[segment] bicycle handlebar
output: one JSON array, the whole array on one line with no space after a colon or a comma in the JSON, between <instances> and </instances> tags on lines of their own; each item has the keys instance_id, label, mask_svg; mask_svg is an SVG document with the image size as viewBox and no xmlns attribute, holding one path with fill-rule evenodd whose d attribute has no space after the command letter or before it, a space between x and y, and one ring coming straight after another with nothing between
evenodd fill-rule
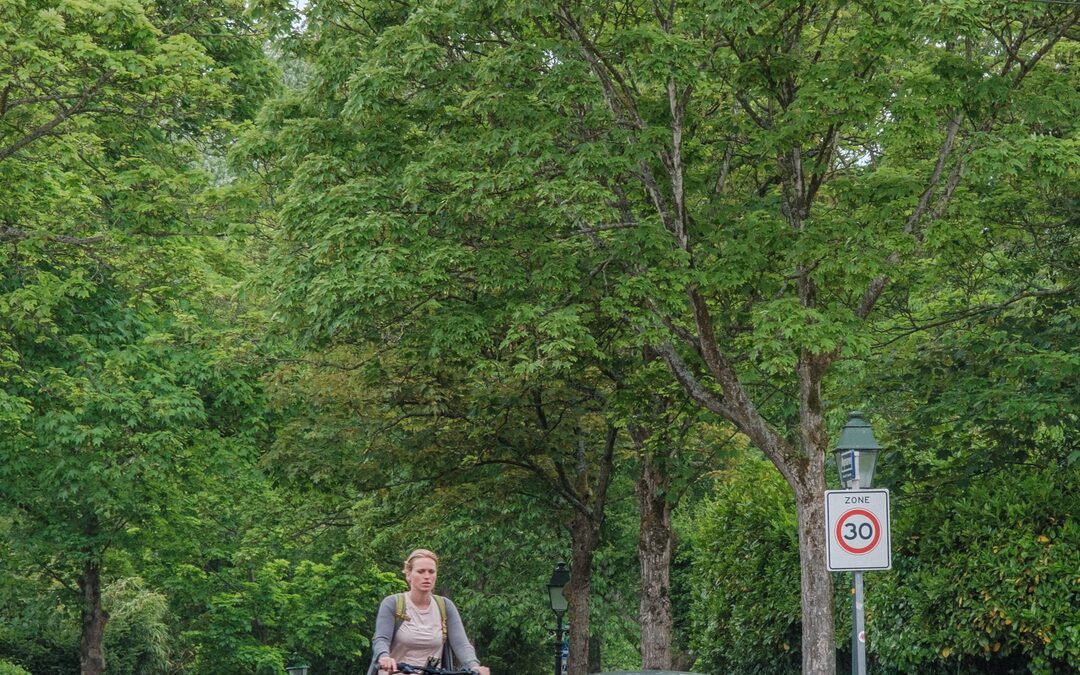
<instances>
[{"instance_id":1,"label":"bicycle handlebar","mask_svg":"<svg viewBox=\"0 0 1080 675\"><path fill-rule=\"evenodd\" d=\"M426 666L414 665L402 662L397 662L397 672L407 675L477 675L476 671L468 669L458 670L452 670Z\"/></svg>"}]
</instances>

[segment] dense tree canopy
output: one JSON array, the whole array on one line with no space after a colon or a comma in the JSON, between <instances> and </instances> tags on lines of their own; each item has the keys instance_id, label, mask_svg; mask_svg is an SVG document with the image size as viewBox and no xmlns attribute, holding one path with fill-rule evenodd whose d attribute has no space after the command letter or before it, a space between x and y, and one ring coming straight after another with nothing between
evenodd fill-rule
<instances>
[{"instance_id":1,"label":"dense tree canopy","mask_svg":"<svg viewBox=\"0 0 1080 675\"><path fill-rule=\"evenodd\" d=\"M270 127L283 135L295 176L282 204L284 273L278 294L319 340L363 339L417 350L421 356L486 362L490 353L519 368L574 361L605 346L596 339L618 330L621 346L655 351L697 405L734 425L767 455L795 492L802 559L803 669L810 673L833 670L832 591L823 570L824 532L821 499L828 439L830 369L838 360L873 359L874 335L906 310L904 294L920 288L924 324L952 318L951 309L930 297L954 260L956 233L981 227L974 213L1007 196L994 186L1029 164L1050 177L1075 170L1068 136L1078 100L1065 39L1079 18L1075 6L984 3L863 5L791 1L759 5L420 2L404 5L323 1L311 7L312 84ZM1021 275L999 280L1008 297L1068 294L1070 278L1030 279ZM968 282L972 293L985 292L995 281L984 275Z\"/></svg>"},{"instance_id":2,"label":"dense tree canopy","mask_svg":"<svg viewBox=\"0 0 1080 675\"><path fill-rule=\"evenodd\" d=\"M6 188L0 200L0 302L4 319L0 498L12 510L11 537L22 562L82 595L81 659L83 672L100 672L106 667L101 644L109 614L102 606L103 580L114 560L138 551L150 529L166 524L171 505L181 499L187 481L217 452L243 453L259 424L248 411L258 397L249 369L221 369L236 355L218 341L236 314L224 308L238 271L228 239L215 239L228 225L199 159L274 88L272 72L252 37L222 29L229 6L106 2L14 2L0 10L3 54L0 106L0 177Z\"/></svg>"},{"instance_id":3,"label":"dense tree canopy","mask_svg":"<svg viewBox=\"0 0 1080 675\"><path fill-rule=\"evenodd\" d=\"M400 559L418 545L441 552L440 590L455 598L483 660L499 673L548 673L551 656L543 587L556 559L572 563L570 673L654 666L714 672L834 672L847 658L846 580L825 572L822 500L830 438L851 408L866 409L885 448L877 480L894 494L894 570L867 575L869 649L877 672L1070 672L1080 667L1077 483L1080 466L1080 149L1080 5L1036 0L684 2L307 1L13 0L0 10L0 422L0 673L278 673L297 660L321 674L365 669L376 603L400 587Z\"/></svg>"}]
</instances>

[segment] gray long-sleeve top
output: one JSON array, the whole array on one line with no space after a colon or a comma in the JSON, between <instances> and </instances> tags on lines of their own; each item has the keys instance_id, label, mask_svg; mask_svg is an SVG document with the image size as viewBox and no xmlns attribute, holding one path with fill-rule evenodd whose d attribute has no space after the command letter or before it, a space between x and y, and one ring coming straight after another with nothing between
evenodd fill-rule
<instances>
[{"instance_id":1,"label":"gray long-sleeve top","mask_svg":"<svg viewBox=\"0 0 1080 675\"><path fill-rule=\"evenodd\" d=\"M472 669L479 665L473 645L469 642L459 613L452 601L447 597L445 601L447 628L447 639L456 661L455 667L462 669ZM397 628L395 624L396 595L390 595L383 599L378 611L372 645L373 657L369 673L377 671L379 658L389 654L392 641Z\"/></svg>"}]
</instances>

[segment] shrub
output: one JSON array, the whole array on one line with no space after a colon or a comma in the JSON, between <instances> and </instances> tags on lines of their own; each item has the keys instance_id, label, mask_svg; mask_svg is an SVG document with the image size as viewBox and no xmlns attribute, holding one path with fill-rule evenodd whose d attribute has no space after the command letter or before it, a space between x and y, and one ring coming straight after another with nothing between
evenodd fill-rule
<instances>
[{"instance_id":1,"label":"shrub","mask_svg":"<svg viewBox=\"0 0 1080 675\"><path fill-rule=\"evenodd\" d=\"M105 627L104 643L106 658L109 672L118 675L151 675L170 672L171 632L168 620L168 600L163 594L147 588L141 578L121 578L105 587L102 598L111 617Z\"/></svg>"},{"instance_id":2,"label":"shrub","mask_svg":"<svg viewBox=\"0 0 1080 675\"><path fill-rule=\"evenodd\" d=\"M1025 467L1022 473L1004 471L972 481L961 490L933 495L923 503L901 497L894 499L894 571L867 590L868 621L874 628L876 651L888 671L930 673L984 672L1045 674L1080 672L1080 527L1076 520L1080 490L1079 472L1068 467L1038 470Z\"/></svg>"},{"instance_id":3,"label":"shrub","mask_svg":"<svg viewBox=\"0 0 1080 675\"><path fill-rule=\"evenodd\" d=\"M799 672L801 659L799 650L801 630L799 562L796 515L790 490L774 468L763 459L742 458L720 475L713 495L694 510L688 521L682 517L685 536L680 556L690 558L690 646L697 659L694 669L702 672L775 673Z\"/></svg>"},{"instance_id":4,"label":"shrub","mask_svg":"<svg viewBox=\"0 0 1080 675\"><path fill-rule=\"evenodd\" d=\"M31 675L27 670L17 665L5 660L0 660L0 675Z\"/></svg>"}]
</instances>

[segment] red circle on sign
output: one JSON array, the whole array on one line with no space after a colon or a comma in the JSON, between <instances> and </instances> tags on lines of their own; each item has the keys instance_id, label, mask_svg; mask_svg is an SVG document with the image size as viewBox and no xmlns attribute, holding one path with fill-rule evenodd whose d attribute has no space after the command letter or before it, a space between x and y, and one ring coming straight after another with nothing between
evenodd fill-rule
<instances>
[{"instance_id":1,"label":"red circle on sign","mask_svg":"<svg viewBox=\"0 0 1080 675\"><path fill-rule=\"evenodd\" d=\"M874 514L867 510L863 509L853 509L844 513L839 519L835 529L835 535L838 543L846 552L856 555L861 555L869 552L875 548L880 538L881 529L878 521ZM871 523L874 531L871 541L866 546L860 547L854 547L847 544L842 535L841 528L849 518L858 515L866 517Z\"/></svg>"}]
</instances>

